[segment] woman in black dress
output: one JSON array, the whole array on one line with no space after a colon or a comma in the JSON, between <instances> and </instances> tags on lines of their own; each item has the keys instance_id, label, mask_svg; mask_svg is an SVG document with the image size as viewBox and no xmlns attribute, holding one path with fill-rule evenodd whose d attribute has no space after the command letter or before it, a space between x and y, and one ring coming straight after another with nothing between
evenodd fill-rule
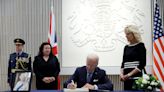
<instances>
[{"instance_id":1,"label":"woman in black dress","mask_svg":"<svg viewBox=\"0 0 164 92\"><path fill-rule=\"evenodd\" d=\"M40 90L50 90L57 89L57 78L59 74L60 70L60 66L57 58L52 53L52 48L50 44L46 42L42 43L40 47L38 56L36 56L34 61L33 66L34 72L36 76L36 88Z\"/></svg>"},{"instance_id":2,"label":"woman in black dress","mask_svg":"<svg viewBox=\"0 0 164 92\"><path fill-rule=\"evenodd\" d=\"M124 90L133 90L132 87L134 83L135 79L137 79L137 78L142 76L142 70L143 72L145 65L146 67L146 50L144 45L145 44L141 42L141 36L137 27L133 25L130 25L126 27L124 31L125 31L125 34L127 39L129 43L129 44L124 47L123 59L121 67L121 73L120 75L121 81L124 81Z\"/></svg>"}]
</instances>

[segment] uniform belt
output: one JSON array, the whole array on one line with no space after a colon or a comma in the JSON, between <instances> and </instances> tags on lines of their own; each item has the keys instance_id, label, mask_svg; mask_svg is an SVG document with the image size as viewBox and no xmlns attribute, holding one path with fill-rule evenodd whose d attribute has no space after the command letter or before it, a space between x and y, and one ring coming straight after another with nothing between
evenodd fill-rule
<instances>
[{"instance_id":1,"label":"uniform belt","mask_svg":"<svg viewBox=\"0 0 164 92\"><path fill-rule=\"evenodd\" d=\"M17 71L25 71L22 69L11 69L11 72L14 73Z\"/></svg>"}]
</instances>

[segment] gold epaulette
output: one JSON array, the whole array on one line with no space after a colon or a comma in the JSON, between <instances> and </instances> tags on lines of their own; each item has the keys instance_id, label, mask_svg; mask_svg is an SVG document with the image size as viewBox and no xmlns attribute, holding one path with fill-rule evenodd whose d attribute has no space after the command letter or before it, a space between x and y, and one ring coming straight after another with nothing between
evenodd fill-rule
<instances>
[{"instance_id":1,"label":"gold epaulette","mask_svg":"<svg viewBox=\"0 0 164 92\"><path fill-rule=\"evenodd\" d=\"M17 71L25 71L22 69L11 69L11 72L14 73Z\"/></svg>"}]
</instances>

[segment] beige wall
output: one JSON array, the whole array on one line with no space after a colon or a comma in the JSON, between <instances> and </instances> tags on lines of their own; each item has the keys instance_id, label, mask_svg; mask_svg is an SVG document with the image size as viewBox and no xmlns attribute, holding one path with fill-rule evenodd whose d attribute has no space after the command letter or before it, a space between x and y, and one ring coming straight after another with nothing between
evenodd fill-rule
<instances>
[{"instance_id":1,"label":"beige wall","mask_svg":"<svg viewBox=\"0 0 164 92\"><path fill-rule=\"evenodd\" d=\"M47 35L49 28L49 14L51 2L53 1L55 15L56 17L57 28L59 36L60 38L61 28L61 0L0 0L0 91L4 90L8 90L9 88L6 82L7 80L7 68L9 53L11 53L15 50L14 48L13 39L17 37L23 38L26 42L25 48L24 50L31 54L32 58L33 57L37 54L39 45L44 41L47 41L48 35ZM119 90L122 89L122 85L120 81L119 80L119 76L115 75L110 75L109 77L112 81L114 83L115 89ZM69 77L67 76L61 76L61 83ZM164 1L162 0L161 1L161 6L163 2L163 6L164 5ZM59 57L61 57L60 54L62 52L59 52ZM61 47L61 43L59 43L59 47ZM34 83L32 88L35 88ZM61 51L61 48L58 49ZM35 76L34 79L32 80L35 80ZM59 42L61 42L60 39Z\"/></svg>"}]
</instances>

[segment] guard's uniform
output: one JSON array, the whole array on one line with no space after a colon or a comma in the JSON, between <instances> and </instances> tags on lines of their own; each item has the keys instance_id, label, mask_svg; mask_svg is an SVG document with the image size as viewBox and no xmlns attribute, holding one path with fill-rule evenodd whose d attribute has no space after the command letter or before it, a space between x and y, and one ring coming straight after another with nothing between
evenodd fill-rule
<instances>
[{"instance_id":1,"label":"guard's uniform","mask_svg":"<svg viewBox=\"0 0 164 92\"><path fill-rule=\"evenodd\" d=\"M31 59L30 55L29 55L26 53L22 51L23 52L17 53L17 52L10 54L10 56L8 64L8 82L11 88L12 89L13 89L15 76L15 72L18 71L27 71L31 70ZM16 39L15 38L14 43L22 43L23 46L25 43L22 39Z\"/></svg>"}]
</instances>

